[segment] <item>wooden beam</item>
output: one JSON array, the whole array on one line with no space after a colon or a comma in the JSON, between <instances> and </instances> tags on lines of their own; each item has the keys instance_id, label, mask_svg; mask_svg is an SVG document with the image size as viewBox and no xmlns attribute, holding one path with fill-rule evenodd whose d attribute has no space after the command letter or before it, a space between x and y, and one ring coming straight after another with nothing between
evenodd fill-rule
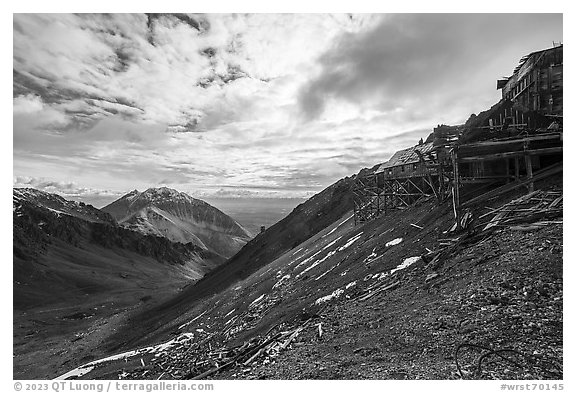
<instances>
[{"instance_id":1,"label":"wooden beam","mask_svg":"<svg viewBox=\"0 0 576 393\"><path fill-rule=\"evenodd\" d=\"M495 160L502 159L510 157L518 156L531 155L538 155L559 153L563 151L563 146L546 148L539 149L525 150L512 152L500 153L496 153L484 155L458 158L458 162L461 163L478 161L487 160Z\"/></svg>"},{"instance_id":2,"label":"wooden beam","mask_svg":"<svg viewBox=\"0 0 576 393\"><path fill-rule=\"evenodd\" d=\"M527 155L526 157L525 155L525 160L527 173L527 177L530 182L528 184L528 191L533 193L534 189L534 185L533 181L531 181L533 179L532 162L531 156Z\"/></svg>"},{"instance_id":3,"label":"wooden beam","mask_svg":"<svg viewBox=\"0 0 576 393\"><path fill-rule=\"evenodd\" d=\"M460 203L459 176L459 166L457 154L456 150L453 150L451 156L452 156L453 172L454 177L453 182L453 199L454 209L457 226L458 229L460 225L459 214Z\"/></svg>"},{"instance_id":4,"label":"wooden beam","mask_svg":"<svg viewBox=\"0 0 576 393\"><path fill-rule=\"evenodd\" d=\"M463 203L461 207L465 207L477 202L487 200L513 190L520 187L526 186L531 180L527 179L522 181L506 184L502 186L487 192L477 197L471 199ZM534 182L548 177L563 172L563 162L560 162L549 167L542 169L538 171L533 175L532 182Z\"/></svg>"},{"instance_id":5,"label":"wooden beam","mask_svg":"<svg viewBox=\"0 0 576 393\"><path fill-rule=\"evenodd\" d=\"M511 139L493 141L489 141L477 142L466 144L461 145L460 147L465 148L487 147L500 145L520 143L524 143L526 141L530 142L544 140L557 139L561 139L560 133L549 133L547 134Z\"/></svg>"}]
</instances>

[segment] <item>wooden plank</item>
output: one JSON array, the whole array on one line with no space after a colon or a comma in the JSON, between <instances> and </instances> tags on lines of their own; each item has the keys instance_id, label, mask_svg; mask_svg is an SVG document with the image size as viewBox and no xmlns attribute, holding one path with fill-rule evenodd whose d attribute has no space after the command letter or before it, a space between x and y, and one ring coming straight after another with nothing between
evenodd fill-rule
<instances>
[{"instance_id":1,"label":"wooden plank","mask_svg":"<svg viewBox=\"0 0 576 393\"><path fill-rule=\"evenodd\" d=\"M496 153L483 155L464 157L457 158L459 163L473 162L477 161L502 159L510 157L529 155L537 155L559 153L563 151L563 146L558 146L560 147L556 147L537 149L523 150L519 151L502 153Z\"/></svg>"},{"instance_id":2,"label":"wooden plank","mask_svg":"<svg viewBox=\"0 0 576 393\"><path fill-rule=\"evenodd\" d=\"M520 143L537 141L555 139L561 139L560 133L548 133L540 135L527 137L493 141L487 141L477 142L461 145L462 148L475 147L487 147L500 145Z\"/></svg>"}]
</instances>

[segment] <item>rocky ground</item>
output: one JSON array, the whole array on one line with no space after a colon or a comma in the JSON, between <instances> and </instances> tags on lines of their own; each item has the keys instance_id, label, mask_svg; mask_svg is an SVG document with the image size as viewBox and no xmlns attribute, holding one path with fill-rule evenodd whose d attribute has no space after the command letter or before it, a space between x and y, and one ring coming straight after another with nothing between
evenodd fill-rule
<instances>
[{"instance_id":1,"label":"rocky ground","mask_svg":"<svg viewBox=\"0 0 576 393\"><path fill-rule=\"evenodd\" d=\"M443 262L434 279L425 281L430 269L421 263L407 269L398 287L363 302L352 299L325 308L315 323L321 323L322 338L314 327L304 331L284 354L265 364L260 362L248 368L230 370L216 378L297 379L447 379L460 378L457 360L464 378L499 379L554 379L562 377L562 226L553 225L531 232L523 232L506 229L494 233L491 237L460 252ZM489 349L493 351L508 351L489 354Z\"/></svg>"},{"instance_id":2,"label":"rocky ground","mask_svg":"<svg viewBox=\"0 0 576 393\"><path fill-rule=\"evenodd\" d=\"M436 206L434 200L424 201L406 209L355 227L349 212L313 236L222 291L189 297L186 305L183 296L158 319L157 326L147 325L151 334L140 337L143 349L116 356L113 360L94 363L78 375L83 378L170 379L212 378L227 379L562 379L563 323L562 263L563 249L561 187L548 184L547 189L528 198L525 192L519 191L472 209L472 219L467 229L452 231L453 221L450 205Z\"/></svg>"}]
</instances>

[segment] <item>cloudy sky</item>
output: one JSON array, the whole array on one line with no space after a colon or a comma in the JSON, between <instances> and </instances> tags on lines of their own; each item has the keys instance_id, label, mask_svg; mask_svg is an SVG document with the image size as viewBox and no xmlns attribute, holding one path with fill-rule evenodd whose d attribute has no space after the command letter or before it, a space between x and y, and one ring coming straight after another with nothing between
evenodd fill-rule
<instances>
[{"instance_id":1,"label":"cloudy sky","mask_svg":"<svg viewBox=\"0 0 576 393\"><path fill-rule=\"evenodd\" d=\"M342 177L387 160L395 150L415 144L439 123L457 124L497 102L496 78L510 74L523 55L562 40L562 16L558 14L397 14L393 15L261 14L244 15L142 14L79 15L57 14L15 14L13 18L13 183L95 201L109 199L130 190L165 185L199 196L310 196Z\"/></svg>"}]
</instances>

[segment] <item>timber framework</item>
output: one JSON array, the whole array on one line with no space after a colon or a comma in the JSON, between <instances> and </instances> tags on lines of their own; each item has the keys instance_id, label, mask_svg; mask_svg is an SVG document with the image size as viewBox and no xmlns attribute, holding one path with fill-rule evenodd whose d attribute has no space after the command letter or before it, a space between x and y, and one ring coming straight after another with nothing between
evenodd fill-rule
<instances>
[{"instance_id":1,"label":"timber framework","mask_svg":"<svg viewBox=\"0 0 576 393\"><path fill-rule=\"evenodd\" d=\"M533 191L535 182L563 172L563 104L562 44L555 47L529 54L523 57L511 76L497 81L497 89L502 89L502 99L493 107L477 116L472 115L466 124L456 126L438 125L425 142L421 140L418 145L396 152L389 160L372 170L357 176L353 190L354 212L355 223L369 221L392 210L405 209L421 199L433 197L440 203L449 200L453 206L456 225L465 224L467 207L484 199L519 188Z\"/></svg>"}]
</instances>

